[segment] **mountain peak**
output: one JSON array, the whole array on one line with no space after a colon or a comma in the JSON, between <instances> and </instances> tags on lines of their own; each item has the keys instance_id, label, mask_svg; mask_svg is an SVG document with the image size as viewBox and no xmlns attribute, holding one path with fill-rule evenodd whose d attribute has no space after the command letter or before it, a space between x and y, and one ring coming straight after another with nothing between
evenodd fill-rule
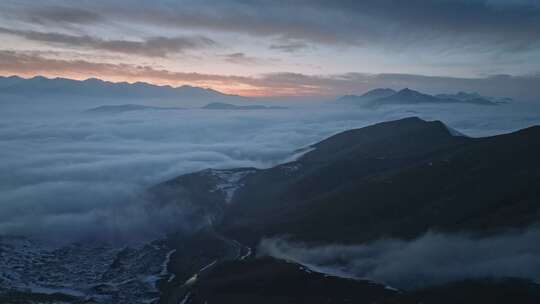
<instances>
[{"instance_id":1,"label":"mountain peak","mask_svg":"<svg viewBox=\"0 0 540 304\"><path fill-rule=\"evenodd\" d=\"M407 94L409 95L414 94L418 94L427 95L422 93L421 93L418 91L413 90L409 88L405 88L401 90L396 93L396 94L400 94L402 95Z\"/></svg>"},{"instance_id":2,"label":"mountain peak","mask_svg":"<svg viewBox=\"0 0 540 304\"><path fill-rule=\"evenodd\" d=\"M40 81L52 80L54 79L50 79L43 76L35 76L29 79L31 80Z\"/></svg>"},{"instance_id":3,"label":"mountain peak","mask_svg":"<svg viewBox=\"0 0 540 304\"><path fill-rule=\"evenodd\" d=\"M373 97L380 98L390 96L396 93L396 91L392 89L388 88L375 88L377 89L373 89L363 94L362 97Z\"/></svg>"},{"instance_id":4,"label":"mountain peak","mask_svg":"<svg viewBox=\"0 0 540 304\"><path fill-rule=\"evenodd\" d=\"M395 90L387 88L377 88L369 91L360 96L356 95L345 95L336 100L341 103L356 104L365 104L366 102L370 102L378 99L388 97L397 94Z\"/></svg>"},{"instance_id":5,"label":"mountain peak","mask_svg":"<svg viewBox=\"0 0 540 304\"><path fill-rule=\"evenodd\" d=\"M366 151L384 144L386 151L378 151L382 154L391 153L389 147L393 147L394 151L406 151L407 148L415 145L422 146L421 141L445 142L453 142L457 140L455 135L450 132L449 128L440 121L427 121L417 117L408 117L396 120L378 123L373 125L357 129L348 130L330 137L314 145L315 150L309 152L302 157L303 160L312 161L319 161L331 159L338 157L344 157L344 154L348 154L358 150Z\"/></svg>"}]
</instances>

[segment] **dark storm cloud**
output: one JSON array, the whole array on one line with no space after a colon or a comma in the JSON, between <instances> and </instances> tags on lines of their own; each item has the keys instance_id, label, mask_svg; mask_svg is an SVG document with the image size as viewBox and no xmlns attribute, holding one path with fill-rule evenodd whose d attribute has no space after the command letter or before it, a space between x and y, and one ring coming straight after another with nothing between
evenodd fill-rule
<instances>
[{"instance_id":1,"label":"dark storm cloud","mask_svg":"<svg viewBox=\"0 0 540 304\"><path fill-rule=\"evenodd\" d=\"M167 37L151 37L141 41L117 40L105 40L89 36L79 36L55 33L15 30L4 28L0 28L0 33L19 36L29 40L70 47L91 49L121 53L141 55L152 57L164 57L168 55L181 52L192 49L198 49L211 47L216 45L216 42L208 38L200 36L195 36L175 37L171 38Z\"/></svg>"}]
</instances>

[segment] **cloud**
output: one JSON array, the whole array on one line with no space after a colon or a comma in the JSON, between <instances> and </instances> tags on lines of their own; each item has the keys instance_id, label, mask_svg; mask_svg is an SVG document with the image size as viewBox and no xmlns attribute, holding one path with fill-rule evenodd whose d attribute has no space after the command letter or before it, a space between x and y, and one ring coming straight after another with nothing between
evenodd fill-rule
<instances>
[{"instance_id":1,"label":"cloud","mask_svg":"<svg viewBox=\"0 0 540 304\"><path fill-rule=\"evenodd\" d=\"M248 56L246 54L239 52L236 53L233 53L225 55L224 56L224 57L226 61L231 63L244 65L249 64L255 64L260 63L264 60L254 57Z\"/></svg>"},{"instance_id":2,"label":"cloud","mask_svg":"<svg viewBox=\"0 0 540 304\"><path fill-rule=\"evenodd\" d=\"M267 113L230 115L220 118L212 111L196 110L174 111L170 113L135 113L110 117L85 116L79 112L92 105L82 103L74 107L73 100L62 101L58 98L44 107L45 114L30 115L27 110L34 111L41 107L17 103L15 116L8 114L7 100L2 102L2 121L9 123L0 132L0 142L4 148L0 153L4 160L0 166L0 235L18 234L57 239L73 240L91 238L120 241L136 238L151 238L173 229L190 232L202 224L193 213L192 202L185 201L180 205L164 205L150 200L145 194L145 189L161 181L178 175L211 167L215 168L252 166L265 167L287 157L305 140L313 136L296 134L288 128L273 127L273 123L279 118Z\"/></svg>"},{"instance_id":3,"label":"cloud","mask_svg":"<svg viewBox=\"0 0 540 304\"><path fill-rule=\"evenodd\" d=\"M172 54L179 53L189 50L202 49L217 46L216 42L208 38L200 36L168 37L151 37L141 41L117 40L105 40L89 36L78 36L56 33L50 33L31 31L12 30L5 28L0 28L0 33L19 36L29 40L43 42L55 45L61 45L69 47L82 48L120 53L153 57L165 57Z\"/></svg>"},{"instance_id":4,"label":"cloud","mask_svg":"<svg viewBox=\"0 0 540 304\"><path fill-rule=\"evenodd\" d=\"M222 75L214 74L190 73L168 71L147 66L119 63L117 64L93 62L85 60L66 60L53 58L49 58L33 52L0 51L0 71L6 74L10 73L24 75L33 74L54 75L78 78L82 77L85 78L98 75L106 80L109 76L114 78L119 76L133 80L146 80L151 82L179 84L189 83L202 84L208 83L216 85L225 84L243 83L248 81L248 77Z\"/></svg>"},{"instance_id":5,"label":"cloud","mask_svg":"<svg viewBox=\"0 0 540 304\"><path fill-rule=\"evenodd\" d=\"M93 11L82 8L63 6L48 6L42 7L32 8L22 14L27 20L33 23L44 24L60 23L69 24L92 24L104 21L104 18L99 14Z\"/></svg>"},{"instance_id":6,"label":"cloud","mask_svg":"<svg viewBox=\"0 0 540 304\"><path fill-rule=\"evenodd\" d=\"M26 45L31 50L44 51L51 43L65 48L82 47L93 50L93 57L103 57L102 51L153 57L144 61L167 66L193 66L193 62L180 63L171 61L158 62L154 59L189 50L206 50L198 67L216 73L223 73L219 64L212 65L213 61L223 60L222 53L216 53L212 46L234 49L234 53L243 53L246 58L230 58L229 62L246 65L253 71L249 75L264 72L278 72L279 65L273 65L257 57L260 52L269 52L299 72L313 74L325 70L329 73L360 72L394 72L465 77L484 77L488 75L503 73L517 75L538 73L540 35L536 29L540 27L540 7L533 1L472 0L468 1L413 0L406 3L394 0L342 1L293 1L285 5L265 0L254 1L228 0L218 2L185 0L179 1L159 0L150 2L141 0L87 1L76 5L66 0L45 0L38 3L29 1L0 3L0 12L3 16L0 26L28 37L41 33L37 43L30 44L20 38L10 37L11 47L21 49ZM262 90L252 89L252 94L264 94ZM159 41L151 37L162 37Z\"/></svg>"},{"instance_id":7,"label":"cloud","mask_svg":"<svg viewBox=\"0 0 540 304\"><path fill-rule=\"evenodd\" d=\"M415 115L429 120L440 119L456 130L472 136L489 135L506 132L540 123L540 108L520 104L488 108L471 105L457 107L453 105L404 107L388 108L370 111L333 104L323 106L289 105L291 109L275 111L211 111L196 109L169 111L136 111L113 115L96 116L81 114L84 110L105 104L127 104L134 100L91 100L57 96L53 99L26 99L3 96L0 100L0 169L0 235L19 234L70 240L81 238L97 238L119 241L132 238L149 238L174 229L190 232L202 225L193 214L192 202L179 199L182 204L173 206L156 203L146 196L145 189L167 179L206 168L269 167L288 159L297 149L321 140L335 133L379 122ZM155 101L138 101L155 106ZM168 106L185 106L180 102Z\"/></svg>"},{"instance_id":8,"label":"cloud","mask_svg":"<svg viewBox=\"0 0 540 304\"><path fill-rule=\"evenodd\" d=\"M26 51L46 51L53 45L64 49L65 59L81 58L70 52L74 48L85 48L90 58L99 58L104 61L109 53L132 54L151 58L129 58L145 64L203 69L208 74L223 74L223 65L213 63L224 61L245 66L236 68L247 77L265 72L282 72L279 68L287 65L302 74L360 72L393 72L480 78L502 73L517 75L539 73L540 35L536 29L540 27L540 7L533 1L472 0L468 1L413 0L405 2L392 0L342 1L293 1L285 5L266 0L254 1L229 0L221 1L179 1L159 0L150 2L141 0L87 1L75 5L71 0L45 0L38 2L27 1L0 3L0 13L3 17L0 22L4 35L10 33L19 37L9 37L7 49L22 49L26 47ZM174 54L203 49L199 62L180 62L161 58ZM267 94L268 89L242 84L243 91L253 95ZM298 94L305 95L323 91L332 95L329 89L307 85ZM260 52L270 52L283 63L278 65L259 56ZM284 88L279 94L289 95L295 93L289 88ZM361 90L346 86L350 93L362 91L365 86L360 85ZM526 96L527 89L521 87L515 91ZM216 46L235 50L216 52ZM25 38L38 43L28 43ZM227 53L235 56L223 57Z\"/></svg>"},{"instance_id":9,"label":"cloud","mask_svg":"<svg viewBox=\"0 0 540 304\"><path fill-rule=\"evenodd\" d=\"M29 16L30 22L41 23L53 22L60 23L93 23L103 20L143 24L154 27L179 28L250 35L257 38L267 37L334 46L338 45L369 46L377 45L387 48L434 47L440 50L472 48L484 49L496 47L501 51L521 51L535 49L540 42L540 35L536 29L540 26L540 7L536 1L505 1L483 0L461 1L429 1L415 0L404 2L392 0L342 1L294 1L285 5L265 0L255 1L228 0L219 2L186 0L177 2L162 0L150 2L139 0L129 2L119 0L115 1L88 3L78 6L69 1L43 1L18 5L14 13L21 16Z\"/></svg>"},{"instance_id":10,"label":"cloud","mask_svg":"<svg viewBox=\"0 0 540 304\"><path fill-rule=\"evenodd\" d=\"M274 44L270 45L269 49L273 50L277 50L288 53L293 53L307 48L308 46L306 43L302 42L283 42L285 43Z\"/></svg>"},{"instance_id":11,"label":"cloud","mask_svg":"<svg viewBox=\"0 0 540 304\"><path fill-rule=\"evenodd\" d=\"M290 242L285 239L265 239L260 243L259 253L299 263L315 270L339 276L372 280L385 283L397 288L412 289L454 281L469 279L507 277L516 277L536 280L540 279L540 244L536 241L540 236L540 230L532 229L524 232L513 232L501 235L481 238L464 235L450 235L431 232L417 239L409 241L391 239L378 241L363 245L326 245L312 246L301 243Z\"/></svg>"},{"instance_id":12,"label":"cloud","mask_svg":"<svg viewBox=\"0 0 540 304\"><path fill-rule=\"evenodd\" d=\"M120 18L140 21L155 25L201 29L223 32L242 33L258 37L272 37L310 42L315 44L364 46L376 44L399 48L411 43L424 47L434 43L440 43L447 48L461 48L464 43L470 46L497 46L502 49L515 50L535 48L539 44L540 35L536 30L540 25L540 7L531 1L427 1L413 0L406 3L392 0L348 1L295 1L284 5L269 1L245 1L231 0L218 3L211 1L186 1L159 6L146 4L142 2L122 12L122 16L114 16L110 18ZM104 6L100 9L111 11L110 7ZM114 3L109 6L116 7L123 4Z\"/></svg>"}]
</instances>

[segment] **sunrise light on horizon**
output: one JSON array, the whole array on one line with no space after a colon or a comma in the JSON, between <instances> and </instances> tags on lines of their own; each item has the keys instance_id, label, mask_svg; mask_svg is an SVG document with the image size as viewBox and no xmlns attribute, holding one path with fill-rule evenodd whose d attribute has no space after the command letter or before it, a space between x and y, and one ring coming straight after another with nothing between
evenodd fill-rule
<instances>
[{"instance_id":1,"label":"sunrise light on horizon","mask_svg":"<svg viewBox=\"0 0 540 304\"><path fill-rule=\"evenodd\" d=\"M397 88L410 86L428 90L438 83L438 90L452 91L469 79L474 79L469 89L486 94L497 94L501 85L500 76L509 77L514 91L521 91L517 97L529 99L534 95L523 91L537 90L529 84L538 81L540 67L539 40L538 34L540 7L533 1L384 1L345 2L339 5L323 1L262 2L226 1L114 1L18 1L11 0L0 3L0 36L4 43L0 51L0 75L29 77L38 76L78 79L96 78L116 82L146 82L159 85L208 87L225 93L249 96L332 96L363 92L379 86Z\"/></svg>"}]
</instances>

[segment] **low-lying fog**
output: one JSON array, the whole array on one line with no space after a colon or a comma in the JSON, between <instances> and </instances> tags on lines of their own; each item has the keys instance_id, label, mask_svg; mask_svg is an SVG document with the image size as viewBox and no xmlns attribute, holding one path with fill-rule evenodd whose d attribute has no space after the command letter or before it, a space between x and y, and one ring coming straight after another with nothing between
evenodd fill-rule
<instances>
[{"instance_id":1,"label":"low-lying fog","mask_svg":"<svg viewBox=\"0 0 540 304\"><path fill-rule=\"evenodd\" d=\"M106 115L94 115L83 113L84 109L100 106L99 102L79 104L75 100L67 104L35 101L24 105L13 102L1 102L0 110L0 235L29 235L63 239L73 239L85 237L113 239L152 237L172 227L190 228L189 212L185 210L160 210L146 203L143 193L145 188L178 175L207 168L266 167L288 160L297 149L341 131L408 116L417 116L429 120L439 119L461 132L475 137L503 133L540 123L540 107L518 103L496 106L452 105L393 107L371 110L335 104L311 106L295 105L288 109L272 110L210 110L194 109L161 111L149 110Z\"/></svg>"},{"instance_id":2,"label":"low-lying fog","mask_svg":"<svg viewBox=\"0 0 540 304\"><path fill-rule=\"evenodd\" d=\"M372 280L385 283L397 288L412 289L467 279L480 279L488 277L510 277L540 280L540 229L534 228L527 231L514 231L499 235L481 238L464 235L448 235L432 232L411 241L389 239L381 240L368 244L350 245L330 244L315 246L299 243L291 242L286 239L276 238L263 240L259 247L259 254L266 255L302 264L314 270L342 277Z\"/></svg>"}]
</instances>

